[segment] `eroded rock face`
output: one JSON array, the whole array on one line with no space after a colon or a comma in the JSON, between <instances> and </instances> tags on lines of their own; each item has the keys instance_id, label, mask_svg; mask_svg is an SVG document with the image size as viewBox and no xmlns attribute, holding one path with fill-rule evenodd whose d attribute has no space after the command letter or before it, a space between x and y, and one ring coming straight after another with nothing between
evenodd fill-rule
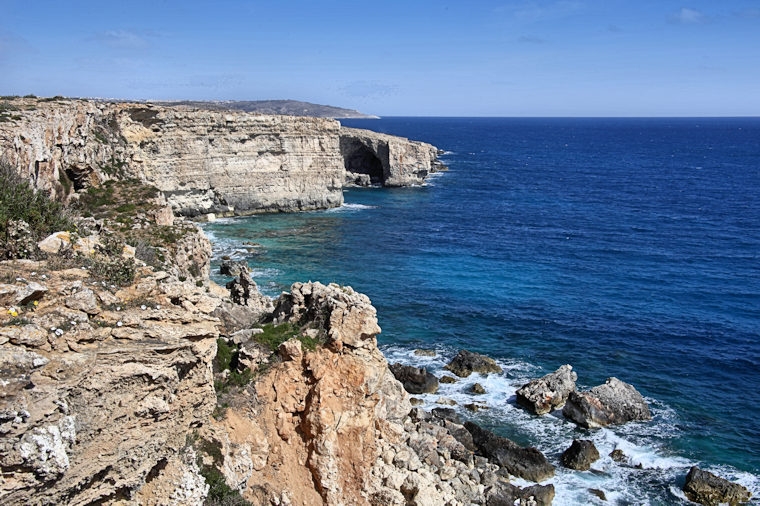
<instances>
[{"instance_id":1,"label":"eroded rock face","mask_svg":"<svg viewBox=\"0 0 760 506\"><path fill-rule=\"evenodd\" d=\"M253 414L235 422L247 426L244 432L259 433L258 440L267 443L266 465L248 477L244 494L252 500L282 496L285 492L294 503L319 504L368 504L364 490L368 486L369 472L379 456L378 437L402 421L411 408L408 398L401 385L392 375L385 360L376 345L375 334L379 331L375 311L367 297L346 287L316 283L298 283L279 299L275 313L278 320L306 324L318 316L312 330L320 330L330 345L309 352L302 349L297 341L289 341L281 347L280 356L284 360L256 383L256 401L253 405Z\"/></svg>"},{"instance_id":2,"label":"eroded rock face","mask_svg":"<svg viewBox=\"0 0 760 506\"><path fill-rule=\"evenodd\" d=\"M716 506L720 504L728 504L732 506L745 503L749 501L751 495L745 487L731 482L694 466L690 470L687 476L683 491L690 500L706 506Z\"/></svg>"},{"instance_id":3,"label":"eroded rock face","mask_svg":"<svg viewBox=\"0 0 760 506\"><path fill-rule=\"evenodd\" d=\"M438 150L432 145L403 138L364 130L343 127L340 131L340 149L344 162L347 184L360 186L379 185L388 187L417 185L422 184L428 175L444 168L437 160Z\"/></svg>"},{"instance_id":4,"label":"eroded rock face","mask_svg":"<svg viewBox=\"0 0 760 506\"><path fill-rule=\"evenodd\" d=\"M419 185L428 174L442 166L436 161L437 151L430 145L398 137L343 128L333 119L271 115L130 103L106 103L83 100L42 101L33 99L15 99L19 119L0 123L0 153L39 189L65 199L77 191L119 177L135 177L160 189L176 214L186 216L244 214L272 211L295 211L339 207L343 201L342 191L346 178L346 170L364 170L368 185L376 169L365 169L363 164L344 160L341 138L354 139L380 166L380 181L387 186Z\"/></svg>"},{"instance_id":5,"label":"eroded rock face","mask_svg":"<svg viewBox=\"0 0 760 506\"><path fill-rule=\"evenodd\" d=\"M164 291L163 276L144 268L134 285L114 293L91 281L86 270L44 271L44 262L2 263L0 270L11 269L19 279L14 286L42 285L36 307L23 309L18 323L13 323L5 311L0 317L0 377L4 385L0 399L0 503L11 505L89 503L130 497L175 458L186 445L186 436L193 427L206 423L216 403L210 364L216 351L217 321L198 310L191 312L174 306ZM175 481L176 487L166 493L202 501L207 489L197 475ZM163 504L172 503L167 495Z\"/></svg>"},{"instance_id":6,"label":"eroded rock face","mask_svg":"<svg viewBox=\"0 0 760 506\"><path fill-rule=\"evenodd\" d=\"M577 424L585 428L602 427L609 425L626 423L630 421L647 421L651 419L651 415L648 405L639 392L631 385L611 376L604 385L599 385L586 392L571 392L563 409L563 415Z\"/></svg>"},{"instance_id":7,"label":"eroded rock face","mask_svg":"<svg viewBox=\"0 0 760 506\"><path fill-rule=\"evenodd\" d=\"M532 381L524 385L516 391L517 402L534 413L540 415L548 413L554 409L561 408L565 403L569 394L575 390L576 386L577 375L570 365L563 365L558 370L543 377Z\"/></svg>"}]
</instances>

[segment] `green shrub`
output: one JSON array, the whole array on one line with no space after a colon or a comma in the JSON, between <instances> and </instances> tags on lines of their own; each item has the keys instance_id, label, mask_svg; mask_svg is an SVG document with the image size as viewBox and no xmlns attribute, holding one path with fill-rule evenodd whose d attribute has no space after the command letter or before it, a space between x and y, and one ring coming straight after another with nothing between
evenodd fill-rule
<instances>
[{"instance_id":1,"label":"green shrub","mask_svg":"<svg viewBox=\"0 0 760 506\"><path fill-rule=\"evenodd\" d=\"M61 203L52 200L42 192L36 192L30 183L19 175L13 167L6 160L0 160L0 256L6 257L12 249L8 243L8 225L11 220L20 220L26 222L29 226L32 241L36 242L56 231L73 229L74 225L68 212Z\"/></svg>"}]
</instances>

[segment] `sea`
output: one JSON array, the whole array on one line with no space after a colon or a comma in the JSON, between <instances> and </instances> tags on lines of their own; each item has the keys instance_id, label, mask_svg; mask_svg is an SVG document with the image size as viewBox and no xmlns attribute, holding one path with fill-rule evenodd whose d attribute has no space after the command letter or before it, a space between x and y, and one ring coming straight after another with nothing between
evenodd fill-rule
<instances>
[{"instance_id":1,"label":"sea","mask_svg":"<svg viewBox=\"0 0 760 506\"><path fill-rule=\"evenodd\" d=\"M429 142L444 151L440 158L448 167L417 188L346 188L343 207L322 211L222 219L204 226L214 245L215 264L225 255L247 261L262 292L274 297L298 281L336 282L367 294L377 309L382 332L377 339L388 360L427 368L437 375L460 348L496 358L504 372L442 384L438 393L420 396L428 409L454 400L459 414L519 443L538 447L557 467L555 505L689 505L681 489L690 466L695 465L750 488L753 504L760 504L760 318L760 118L435 118L393 117L376 120L342 120L342 124ZM652 421L594 430L579 429L556 412L538 418L515 404L515 390L530 380L551 372L568 363L578 375L578 389L589 389L614 376L637 387L654 413ZM574 439L592 439L602 455L589 472L563 469L559 457ZM476 401L489 407L475 414L462 406ZM609 454L619 448L627 456L621 464L612 460ZM476 381L486 387L483 396L468 392ZM435 349L435 357L415 355L416 349Z\"/></svg>"}]
</instances>

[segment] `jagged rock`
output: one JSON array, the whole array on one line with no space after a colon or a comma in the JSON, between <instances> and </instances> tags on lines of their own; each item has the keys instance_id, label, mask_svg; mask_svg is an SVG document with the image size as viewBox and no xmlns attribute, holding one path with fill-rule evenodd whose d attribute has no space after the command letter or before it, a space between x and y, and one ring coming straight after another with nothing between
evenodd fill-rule
<instances>
[{"instance_id":1,"label":"jagged rock","mask_svg":"<svg viewBox=\"0 0 760 506\"><path fill-rule=\"evenodd\" d=\"M455 410L451 408L444 408L436 407L431 410L431 414L435 417L442 420L446 420L454 423L461 424L461 421Z\"/></svg>"},{"instance_id":2,"label":"jagged rock","mask_svg":"<svg viewBox=\"0 0 760 506\"><path fill-rule=\"evenodd\" d=\"M716 506L719 504L728 504L732 506L748 502L751 496L750 492L744 487L708 472L693 466L687 475L683 491L690 500L706 506Z\"/></svg>"},{"instance_id":3,"label":"jagged rock","mask_svg":"<svg viewBox=\"0 0 760 506\"><path fill-rule=\"evenodd\" d=\"M7 306L22 306L34 301L41 300L48 290L47 287L35 282L28 282L23 285L0 284L0 305Z\"/></svg>"},{"instance_id":4,"label":"jagged rock","mask_svg":"<svg viewBox=\"0 0 760 506\"><path fill-rule=\"evenodd\" d=\"M510 474L530 481L539 482L554 476L554 468L540 451L533 447L525 448L521 447L507 438L502 437L482 428L476 424L468 421L464 425L472 435L474 443L481 454L487 457L492 461L504 467Z\"/></svg>"},{"instance_id":5,"label":"jagged rock","mask_svg":"<svg viewBox=\"0 0 760 506\"><path fill-rule=\"evenodd\" d=\"M502 369L498 366L494 360L487 356L475 353L465 350L461 350L445 368L460 377L468 377L472 372L476 372L484 374L493 373L501 373Z\"/></svg>"},{"instance_id":6,"label":"jagged rock","mask_svg":"<svg viewBox=\"0 0 760 506\"><path fill-rule=\"evenodd\" d=\"M571 365L563 365L554 372L525 384L516 393L517 403L538 415L545 414L564 405L569 395L576 387L577 374L573 371Z\"/></svg>"},{"instance_id":7,"label":"jagged rock","mask_svg":"<svg viewBox=\"0 0 760 506\"><path fill-rule=\"evenodd\" d=\"M285 361L292 360L300 360L303 355L303 351L301 342L297 339L291 338L279 346L278 351L279 356Z\"/></svg>"},{"instance_id":8,"label":"jagged rock","mask_svg":"<svg viewBox=\"0 0 760 506\"><path fill-rule=\"evenodd\" d=\"M563 452L561 459L564 466L576 470L585 471L590 469L592 463L599 459L600 455L593 442L589 440L574 440L571 446Z\"/></svg>"},{"instance_id":9,"label":"jagged rock","mask_svg":"<svg viewBox=\"0 0 760 506\"><path fill-rule=\"evenodd\" d=\"M259 323L263 318L271 313L273 306L273 301L257 292L256 296L248 298L248 305L244 306L229 302L223 302L213 311L212 316L219 318L222 324L224 332L228 334L233 334L238 331L248 329Z\"/></svg>"},{"instance_id":10,"label":"jagged rock","mask_svg":"<svg viewBox=\"0 0 760 506\"><path fill-rule=\"evenodd\" d=\"M250 273L250 269L246 261L235 261L227 258L222 260L219 270L220 274L233 277L238 277L244 271Z\"/></svg>"},{"instance_id":11,"label":"jagged rock","mask_svg":"<svg viewBox=\"0 0 760 506\"><path fill-rule=\"evenodd\" d=\"M473 384L470 390L470 392L477 395L481 395L486 393L486 391L484 387L479 383L474 383L476 384Z\"/></svg>"},{"instance_id":12,"label":"jagged rock","mask_svg":"<svg viewBox=\"0 0 760 506\"><path fill-rule=\"evenodd\" d=\"M450 376L446 375L443 375L439 380L440 383L447 384L451 384L456 383L456 379Z\"/></svg>"},{"instance_id":13,"label":"jagged rock","mask_svg":"<svg viewBox=\"0 0 760 506\"><path fill-rule=\"evenodd\" d=\"M282 294L277 301L272 320L278 323L286 321L300 325L306 325L324 332L327 338L327 343L339 351L344 346L373 349L376 347L376 335L380 332L375 309L366 295L356 292L350 287L342 287L336 284L324 285L318 282L312 283L296 283L291 286L290 292Z\"/></svg>"},{"instance_id":14,"label":"jagged rock","mask_svg":"<svg viewBox=\"0 0 760 506\"><path fill-rule=\"evenodd\" d=\"M230 297L233 303L245 306L247 306L253 294L258 293L258 287L251 277L248 271L241 270L237 278L230 281L226 284L226 288L230 290Z\"/></svg>"},{"instance_id":15,"label":"jagged rock","mask_svg":"<svg viewBox=\"0 0 760 506\"><path fill-rule=\"evenodd\" d=\"M437 354L435 350L431 349L417 349L413 352L416 356L435 357Z\"/></svg>"},{"instance_id":16,"label":"jagged rock","mask_svg":"<svg viewBox=\"0 0 760 506\"><path fill-rule=\"evenodd\" d=\"M551 484L547 485L535 485L523 488L518 487L509 483L499 483L489 489L486 496L486 506L551 506L555 495L554 485Z\"/></svg>"},{"instance_id":17,"label":"jagged rock","mask_svg":"<svg viewBox=\"0 0 760 506\"><path fill-rule=\"evenodd\" d=\"M411 366L403 365L399 363L390 364L390 369L396 379L402 383L407 392L413 394L434 393L439 389L438 379L424 368L418 368Z\"/></svg>"},{"instance_id":18,"label":"jagged rock","mask_svg":"<svg viewBox=\"0 0 760 506\"><path fill-rule=\"evenodd\" d=\"M587 392L571 392L563 409L563 415L577 424L585 428L602 427L613 424L621 424L631 421L646 421L651 419L651 414L647 404L639 392L631 385L612 377L605 384L593 388Z\"/></svg>"}]
</instances>

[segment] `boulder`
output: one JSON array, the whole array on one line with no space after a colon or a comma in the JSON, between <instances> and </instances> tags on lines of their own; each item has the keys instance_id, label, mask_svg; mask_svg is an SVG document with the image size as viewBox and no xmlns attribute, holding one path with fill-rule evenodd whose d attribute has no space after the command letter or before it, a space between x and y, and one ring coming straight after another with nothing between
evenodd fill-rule
<instances>
[{"instance_id":1,"label":"boulder","mask_svg":"<svg viewBox=\"0 0 760 506\"><path fill-rule=\"evenodd\" d=\"M65 231L61 231L59 232L55 232L39 242L36 246L43 252L51 254L56 254L71 248L71 236L69 232Z\"/></svg>"},{"instance_id":2,"label":"boulder","mask_svg":"<svg viewBox=\"0 0 760 506\"><path fill-rule=\"evenodd\" d=\"M440 378L440 383L449 384L457 383L456 382L457 380L451 376L445 375Z\"/></svg>"},{"instance_id":3,"label":"boulder","mask_svg":"<svg viewBox=\"0 0 760 506\"><path fill-rule=\"evenodd\" d=\"M570 393L575 391L577 376L570 365L563 365L554 372L535 380L530 381L517 390L516 395L518 404L538 415L542 415L548 413L554 409L561 408L565 403Z\"/></svg>"},{"instance_id":4,"label":"boulder","mask_svg":"<svg viewBox=\"0 0 760 506\"><path fill-rule=\"evenodd\" d=\"M459 352L445 368L460 377L468 377L472 372L476 372L484 374L493 373L501 373L502 369L498 366L494 360L487 356L475 353L465 350L460 350Z\"/></svg>"},{"instance_id":5,"label":"boulder","mask_svg":"<svg viewBox=\"0 0 760 506\"><path fill-rule=\"evenodd\" d=\"M554 476L554 468L540 451L533 447L524 448L506 438L497 435L469 421L465 423L465 427L471 434L475 445L483 456L505 468L510 474L530 481L539 482Z\"/></svg>"},{"instance_id":6,"label":"boulder","mask_svg":"<svg viewBox=\"0 0 760 506\"><path fill-rule=\"evenodd\" d=\"M600 455L593 442L589 440L574 440L571 446L563 452L561 460L564 466L568 468L581 471L585 471L590 469L592 463L599 459Z\"/></svg>"},{"instance_id":7,"label":"boulder","mask_svg":"<svg viewBox=\"0 0 760 506\"><path fill-rule=\"evenodd\" d=\"M249 273L250 271L249 267L246 261L235 261L227 258L222 260L219 270L220 274L233 277L238 277L243 272Z\"/></svg>"},{"instance_id":8,"label":"boulder","mask_svg":"<svg viewBox=\"0 0 760 506\"><path fill-rule=\"evenodd\" d=\"M479 383L474 383L470 389L470 393L474 394L479 395L485 394L486 392L485 388Z\"/></svg>"},{"instance_id":9,"label":"boulder","mask_svg":"<svg viewBox=\"0 0 760 506\"><path fill-rule=\"evenodd\" d=\"M438 379L424 368L418 368L397 363L388 366L396 379L402 383L406 391L413 394L434 393L438 390L439 386Z\"/></svg>"},{"instance_id":10,"label":"boulder","mask_svg":"<svg viewBox=\"0 0 760 506\"><path fill-rule=\"evenodd\" d=\"M534 485L523 488L518 487L510 483L499 483L489 488L486 494L486 506L512 506L517 505L551 506L555 495L554 487L552 484L544 485Z\"/></svg>"},{"instance_id":11,"label":"boulder","mask_svg":"<svg viewBox=\"0 0 760 506\"><path fill-rule=\"evenodd\" d=\"M750 492L744 487L693 466L688 473L683 490L689 500L708 506L723 504L735 505L748 502L751 496Z\"/></svg>"},{"instance_id":12,"label":"boulder","mask_svg":"<svg viewBox=\"0 0 760 506\"><path fill-rule=\"evenodd\" d=\"M563 415L580 426L587 428L602 427L615 424L622 424L631 421L646 421L651 419L651 415L648 405L641 395L633 386L611 376L604 385L599 385L586 392L571 392L563 409Z\"/></svg>"}]
</instances>

